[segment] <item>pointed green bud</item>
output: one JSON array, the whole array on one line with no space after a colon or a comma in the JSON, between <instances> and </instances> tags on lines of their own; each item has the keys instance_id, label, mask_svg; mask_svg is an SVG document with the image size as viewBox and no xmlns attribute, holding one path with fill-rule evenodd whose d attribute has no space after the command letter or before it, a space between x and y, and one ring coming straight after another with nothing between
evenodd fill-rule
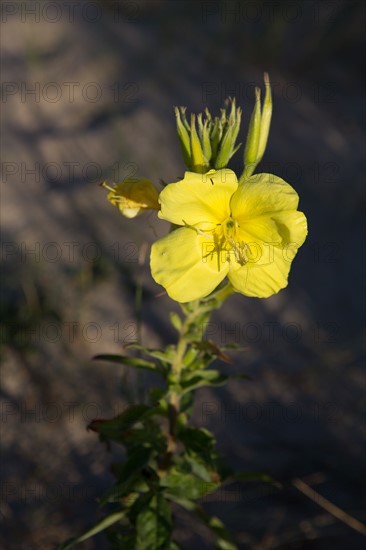
<instances>
[{"instance_id":1,"label":"pointed green bud","mask_svg":"<svg viewBox=\"0 0 366 550\"><path fill-rule=\"evenodd\" d=\"M248 134L244 153L245 173L248 178L253 172L257 164L257 158L260 135L261 122L261 118L260 89L257 87L255 90L256 100L252 115L250 122Z\"/></svg>"},{"instance_id":2,"label":"pointed green bud","mask_svg":"<svg viewBox=\"0 0 366 550\"><path fill-rule=\"evenodd\" d=\"M209 124L209 120L206 119L203 126L203 141L202 139L203 151L204 155L208 163L211 159L212 155L212 151L210 137Z\"/></svg>"},{"instance_id":3,"label":"pointed green bud","mask_svg":"<svg viewBox=\"0 0 366 550\"><path fill-rule=\"evenodd\" d=\"M205 112L206 118L209 124L210 122L211 124L212 118L209 110L206 106Z\"/></svg>"},{"instance_id":4,"label":"pointed green bud","mask_svg":"<svg viewBox=\"0 0 366 550\"><path fill-rule=\"evenodd\" d=\"M221 169L226 167L228 163L230 158L231 148L231 129L226 132L223 136L215 163L215 169Z\"/></svg>"},{"instance_id":5,"label":"pointed green bud","mask_svg":"<svg viewBox=\"0 0 366 550\"><path fill-rule=\"evenodd\" d=\"M190 126L186 117L186 107L180 107L181 111L181 115L182 121L185 127L189 134L190 132Z\"/></svg>"},{"instance_id":6,"label":"pointed green bud","mask_svg":"<svg viewBox=\"0 0 366 550\"><path fill-rule=\"evenodd\" d=\"M232 138L233 140L234 145L237 139L241 124L241 119L242 111L240 107L236 111L236 115L234 121ZM235 147L231 156L234 154L235 149L235 153L239 147Z\"/></svg>"},{"instance_id":7,"label":"pointed green bud","mask_svg":"<svg viewBox=\"0 0 366 550\"><path fill-rule=\"evenodd\" d=\"M198 131L198 135L201 142L202 144L203 140L203 128L202 113L199 113L197 116Z\"/></svg>"},{"instance_id":8,"label":"pointed green bud","mask_svg":"<svg viewBox=\"0 0 366 550\"><path fill-rule=\"evenodd\" d=\"M221 111L220 121L223 127L225 124L227 119L226 118L226 110L227 109L223 108L219 110Z\"/></svg>"},{"instance_id":9,"label":"pointed green bud","mask_svg":"<svg viewBox=\"0 0 366 550\"><path fill-rule=\"evenodd\" d=\"M227 117L225 108L221 110L221 118L217 120L221 135L218 150L216 148L216 154L212 153L214 159L211 163L215 169L225 168L228 164L229 160L238 149L236 145L236 140L239 132L241 121L241 109L236 107L236 103L235 99L229 98L226 103L231 103L230 112L229 116Z\"/></svg>"},{"instance_id":10,"label":"pointed green bud","mask_svg":"<svg viewBox=\"0 0 366 550\"><path fill-rule=\"evenodd\" d=\"M261 128L257 156L257 163L260 162L264 154L268 138L271 120L272 112L272 100L270 82L268 73L264 73L265 90L265 97L263 106L262 110L261 121Z\"/></svg>"},{"instance_id":11,"label":"pointed green bud","mask_svg":"<svg viewBox=\"0 0 366 550\"><path fill-rule=\"evenodd\" d=\"M218 149L222 134L222 129L220 121L218 117L215 117L215 119L212 127L211 134L210 139L211 137L212 157L216 159Z\"/></svg>"},{"instance_id":12,"label":"pointed green bud","mask_svg":"<svg viewBox=\"0 0 366 550\"><path fill-rule=\"evenodd\" d=\"M185 163L188 169L191 169L190 146L190 139L189 134L183 122L182 123L181 115L179 111L178 107L175 107L176 122L177 126L177 131L180 142L181 147ZM183 111L183 108L180 109Z\"/></svg>"},{"instance_id":13,"label":"pointed green bud","mask_svg":"<svg viewBox=\"0 0 366 550\"><path fill-rule=\"evenodd\" d=\"M201 173L205 173L208 169L208 164L204 156L202 148L196 129L196 118L193 113L191 116L191 136L190 134L191 142L191 158L192 168L194 172Z\"/></svg>"}]
</instances>

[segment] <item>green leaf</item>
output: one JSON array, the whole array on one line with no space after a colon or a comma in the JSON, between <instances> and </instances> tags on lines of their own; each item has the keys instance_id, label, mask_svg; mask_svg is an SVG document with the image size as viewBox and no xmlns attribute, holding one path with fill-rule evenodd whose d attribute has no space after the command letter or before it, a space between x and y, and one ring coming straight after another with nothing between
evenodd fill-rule
<instances>
[{"instance_id":1,"label":"green leaf","mask_svg":"<svg viewBox=\"0 0 366 550\"><path fill-rule=\"evenodd\" d=\"M136 525L137 531L136 542L136 546L134 550L169 550L171 544L172 530L172 522L170 506L161 493L157 493L152 499L148 507L138 515Z\"/></svg>"},{"instance_id":2,"label":"green leaf","mask_svg":"<svg viewBox=\"0 0 366 550\"><path fill-rule=\"evenodd\" d=\"M210 517L204 513L200 515L202 520L217 537L217 548L220 550L237 550L237 546L233 543L229 534L225 528L222 522L219 518L215 517Z\"/></svg>"},{"instance_id":3,"label":"green leaf","mask_svg":"<svg viewBox=\"0 0 366 550\"><path fill-rule=\"evenodd\" d=\"M251 378L244 374L226 375L218 371L210 369L203 370L189 371L186 373L184 373L182 379L180 383L182 390L181 395L196 388L206 386L219 386L224 385L229 379L248 380Z\"/></svg>"},{"instance_id":4,"label":"green leaf","mask_svg":"<svg viewBox=\"0 0 366 550\"><path fill-rule=\"evenodd\" d=\"M146 422L144 420L144 426L130 429L123 442L123 444L128 448L134 448L140 445L150 447L158 453L164 453L166 450L167 441L165 436L162 431L160 426L156 423Z\"/></svg>"},{"instance_id":5,"label":"green leaf","mask_svg":"<svg viewBox=\"0 0 366 550\"><path fill-rule=\"evenodd\" d=\"M225 529L222 522L216 517L212 517L207 514L199 504L187 498L170 495L169 498L174 502L193 513L213 532L216 537L216 547L220 550L238 550L236 545L233 543L229 533Z\"/></svg>"},{"instance_id":6,"label":"green leaf","mask_svg":"<svg viewBox=\"0 0 366 550\"><path fill-rule=\"evenodd\" d=\"M148 370L160 373L161 370L157 364L153 362L144 360L139 358L132 358L118 355L108 354L100 354L92 358L95 360L100 360L112 362L134 367Z\"/></svg>"},{"instance_id":7,"label":"green leaf","mask_svg":"<svg viewBox=\"0 0 366 550\"><path fill-rule=\"evenodd\" d=\"M210 485L209 492L212 492L214 486L217 487L220 485L220 479L218 475L214 466L210 463L205 462L204 457L197 455L186 455L184 458L185 463L189 466L191 473Z\"/></svg>"},{"instance_id":8,"label":"green leaf","mask_svg":"<svg viewBox=\"0 0 366 550\"><path fill-rule=\"evenodd\" d=\"M193 342L192 345L197 349L204 352L211 357L217 357L223 361L228 363L233 364L233 362L230 357L223 353L222 349L211 340L203 340L198 342Z\"/></svg>"},{"instance_id":9,"label":"green leaf","mask_svg":"<svg viewBox=\"0 0 366 550\"><path fill-rule=\"evenodd\" d=\"M135 473L139 473L148 463L150 459L153 450L149 447L145 447L139 446L130 453L128 460L124 464L122 469L120 473L120 479L123 481L129 478Z\"/></svg>"},{"instance_id":10,"label":"green leaf","mask_svg":"<svg viewBox=\"0 0 366 550\"><path fill-rule=\"evenodd\" d=\"M148 356L156 358L163 363L172 364L174 359L175 346L169 346L163 351L156 349L148 348L139 344L128 344L124 347L127 349L136 349L141 351ZM156 365L156 368L161 371L164 376L167 370L164 366L160 364L161 365Z\"/></svg>"},{"instance_id":11,"label":"green leaf","mask_svg":"<svg viewBox=\"0 0 366 550\"><path fill-rule=\"evenodd\" d=\"M185 413L190 416L194 403L194 393L192 392L186 392L181 396L180 403L180 411Z\"/></svg>"},{"instance_id":12,"label":"green leaf","mask_svg":"<svg viewBox=\"0 0 366 550\"><path fill-rule=\"evenodd\" d=\"M142 494L136 499L128 513L129 517L133 523L134 522L136 521L138 515L143 512L144 508L147 508L150 504L151 501L154 496L153 492L149 490L149 491Z\"/></svg>"},{"instance_id":13,"label":"green leaf","mask_svg":"<svg viewBox=\"0 0 366 550\"><path fill-rule=\"evenodd\" d=\"M196 388L206 386L219 386L225 384L229 378L228 376L218 371L212 370L204 370L200 371L196 371L193 373L189 373L189 377L183 377L180 383L182 388L181 395Z\"/></svg>"},{"instance_id":14,"label":"green leaf","mask_svg":"<svg viewBox=\"0 0 366 550\"><path fill-rule=\"evenodd\" d=\"M153 408L142 404L136 404L138 405L133 405L117 416L109 420L99 419L94 420L89 423L88 428L109 439L117 441L121 441L125 432L131 428L136 423L140 421L154 410Z\"/></svg>"},{"instance_id":15,"label":"green leaf","mask_svg":"<svg viewBox=\"0 0 366 550\"><path fill-rule=\"evenodd\" d=\"M173 495L194 500L201 498L210 491L208 482L205 482L192 474L184 474L173 469L161 480L161 485L166 488L166 494Z\"/></svg>"},{"instance_id":16,"label":"green leaf","mask_svg":"<svg viewBox=\"0 0 366 550\"><path fill-rule=\"evenodd\" d=\"M182 326L182 321L178 314L174 312L170 312L170 320L175 329L179 332Z\"/></svg>"},{"instance_id":17,"label":"green leaf","mask_svg":"<svg viewBox=\"0 0 366 550\"><path fill-rule=\"evenodd\" d=\"M188 451L198 455L204 459L206 463L213 463L214 454L215 439L212 433L203 428L197 428L189 426L190 427L185 427L178 431L177 435L178 439L182 442Z\"/></svg>"},{"instance_id":18,"label":"green leaf","mask_svg":"<svg viewBox=\"0 0 366 550\"><path fill-rule=\"evenodd\" d=\"M58 550L67 550L73 546L88 539L92 537L98 533L108 528L108 527L121 520L125 517L125 511L119 511L108 516L97 523L91 528L86 531L81 535L77 537L70 539L60 546L59 545Z\"/></svg>"},{"instance_id":19,"label":"green leaf","mask_svg":"<svg viewBox=\"0 0 366 550\"><path fill-rule=\"evenodd\" d=\"M115 502L132 492L138 482L139 489L146 485L141 478L141 470L148 464L152 454L152 449L149 447L143 447L139 446L131 452L128 459L119 469L119 481L110 489L104 494L100 501L102 505L108 502Z\"/></svg>"},{"instance_id":20,"label":"green leaf","mask_svg":"<svg viewBox=\"0 0 366 550\"><path fill-rule=\"evenodd\" d=\"M199 352L198 351L198 350L191 346L190 346L185 354L183 358L183 363L185 367L189 367L195 360L196 359Z\"/></svg>"}]
</instances>

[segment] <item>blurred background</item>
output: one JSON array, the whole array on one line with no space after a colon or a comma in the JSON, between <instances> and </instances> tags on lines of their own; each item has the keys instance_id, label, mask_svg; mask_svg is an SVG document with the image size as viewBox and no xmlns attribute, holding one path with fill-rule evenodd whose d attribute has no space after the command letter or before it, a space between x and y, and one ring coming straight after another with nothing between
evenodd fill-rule
<instances>
[{"instance_id":1,"label":"blurred background","mask_svg":"<svg viewBox=\"0 0 366 550\"><path fill-rule=\"evenodd\" d=\"M148 261L150 243L167 231L152 215L127 221L107 201L99 183L141 176L171 182L183 175L184 167L175 130L173 105L186 105L189 111L218 110L228 96L235 96L244 113L240 142L245 140L256 85L263 85L263 71L268 71L272 82L274 113L267 151L258 170L271 172L289 181L300 194L300 208L308 216L309 236L293 265L287 290L262 301L235 294L205 329L208 337L222 344L232 342L246 349L235 353L235 371L250 374L252 381L198 392L193 423L214 430L220 451L234 469L266 472L282 482L284 489L276 491L255 483L224 489L204 501L205 508L225 521L240 549L360 549L365 537L301 493L292 482L298 478L355 519L366 523L364 472L365 373L363 368L364 318L364 118L365 114L364 41L365 9L362 1L343 0L261 1L106 0L102 1L2 2L2 198L1 221L2 464L1 541L2 548L49 550L100 517L97 498L113 482L108 467L119 451L108 451L85 426L94 418L109 418L142 395L157 380L137 377L130 370L90 360L95 354L121 352L122 345L140 338L151 348L174 341L167 312L176 308L150 277ZM186 549L213 548L209 533L184 515L179 515L176 537ZM86 549L106 549L103 536L79 546ZM237 172L242 170L242 149L229 166ZM143 309L138 307L138 287L143 287Z\"/></svg>"}]
</instances>

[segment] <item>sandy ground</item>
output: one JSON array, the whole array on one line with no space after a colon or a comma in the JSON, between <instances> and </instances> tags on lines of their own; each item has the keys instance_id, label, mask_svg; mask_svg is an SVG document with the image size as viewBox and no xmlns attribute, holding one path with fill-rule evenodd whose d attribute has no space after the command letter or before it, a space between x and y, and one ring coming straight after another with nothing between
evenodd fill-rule
<instances>
[{"instance_id":1,"label":"sandy ground","mask_svg":"<svg viewBox=\"0 0 366 550\"><path fill-rule=\"evenodd\" d=\"M364 480L365 373L362 364L364 296L363 240L364 100L361 53L364 12L361 2L279 2L273 12L265 2L235 3L236 16L221 2L150 1L146 2L75 2L74 12L67 3L3 2L2 83L2 374L2 548L49 550L99 517L97 498L112 481L107 469L119 450L108 453L85 428L91 418L111 416L139 397L156 380L136 378L132 372L90 360L96 353L121 351L121 345L141 336L146 345L159 346L175 338L167 316L173 306L151 278L144 248L167 228L148 215L130 223L108 204L98 182L136 176L173 181L184 172L175 130L172 106L183 104L196 113L207 105L215 111L230 94L244 107L243 140L253 103L253 83L261 84L264 69L270 72L274 93L274 115L268 148L260 170L274 172L291 183L300 195L300 206L309 219L309 236L293 266L288 289L266 301L232 296L206 329L208 336L220 343L235 342L246 349L235 353L235 372L247 372L254 380L214 390L199 390L193 422L214 430L220 450L237 469L267 472L283 483L285 489L275 492L253 483L217 493L205 506L225 520L241 549L360 548L363 537L301 494L290 482L298 477L358 521L366 522ZM213 548L208 533L182 514L176 536L186 548ZM135 284L144 285L144 305L140 326L135 306ZM79 546L86 549L105 549L103 537ZM230 167L240 172L242 153L238 153Z\"/></svg>"}]
</instances>

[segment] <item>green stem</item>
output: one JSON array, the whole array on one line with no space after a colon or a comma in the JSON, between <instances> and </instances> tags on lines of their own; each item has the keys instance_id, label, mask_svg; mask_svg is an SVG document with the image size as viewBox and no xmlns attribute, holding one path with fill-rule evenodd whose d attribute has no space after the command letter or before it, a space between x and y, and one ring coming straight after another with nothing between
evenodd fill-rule
<instances>
[{"instance_id":1,"label":"green stem","mask_svg":"<svg viewBox=\"0 0 366 550\"><path fill-rule=\"evenodd\" d=\"M174 383L179 383L180 375L181 371L183 367L183 360L187 347L188 343L186 335L187 331L188 323L190 316L187 316L181 327L177 344L176 348L176 352L172 367L172 371L174 378ZM176 421L179 413L180 399L178 392L172 391L170 395L170 412L169 416L170 424L169 431L172 437L174 437L175 427Z\"/></svg>"},{"instance_id":2,"label":"green stem","mask_svg":"<svg viewBox=\"0 0 366 550\"><path fill-rule=\"evenodd\" d=\"M188 347L193 341L202 340L202 330L196 330L204 317L207 323L213 310L219 308L225 299L232 294L234 290L230 283L227 283L217 289L208 297L182 306L185 318L180 328L178 341L176 347L176 351L172 366L173 384L178 386L180 382L181 372L184 367L183 361ZM180 396L178 391L170 391L169 404L169 432L174 442L176 421L180 411ZM196 336L199 332L199 337Z\"/></svg>"}]
</instances>

